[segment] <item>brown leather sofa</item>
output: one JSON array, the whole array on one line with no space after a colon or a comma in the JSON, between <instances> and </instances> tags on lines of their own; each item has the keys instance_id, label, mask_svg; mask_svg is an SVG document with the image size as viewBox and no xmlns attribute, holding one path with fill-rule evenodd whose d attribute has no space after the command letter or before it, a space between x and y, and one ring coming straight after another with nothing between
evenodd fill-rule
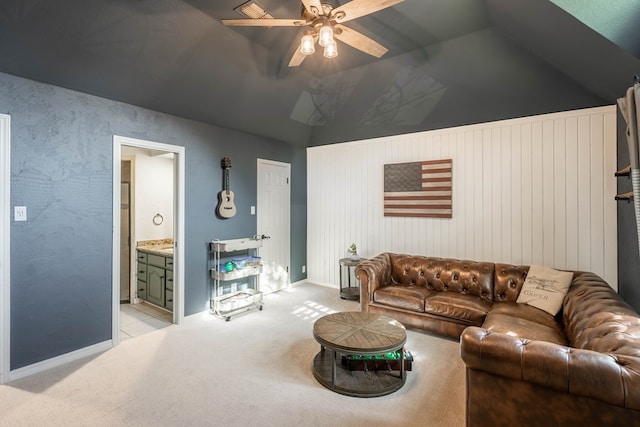
<instances>
[{"instance_id":1,"label":"brown leather sofa","mask_svg":"<svg viewBox=\"0 0 640 427\"><path fill-rule=\"evenodd\" d=\"M559 315L553 316L537 308L516 302L529 268L524 266L384 253L360 263L356 270L361 286L361 307L363 311L388 314L408 326L460 339L462 359L466 365L467 389L467 426L474 426L597 426L640 426L640 316L630 307L596 274L576 271Z\"/></svg>"}]
</instances>

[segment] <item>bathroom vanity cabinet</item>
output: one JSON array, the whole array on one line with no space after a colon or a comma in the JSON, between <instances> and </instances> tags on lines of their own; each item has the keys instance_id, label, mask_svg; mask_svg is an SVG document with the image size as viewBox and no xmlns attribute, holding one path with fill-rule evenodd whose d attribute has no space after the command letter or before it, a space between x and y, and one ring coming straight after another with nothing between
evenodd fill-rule
<instances>
[{"instance_id":1,"label":"bathroom vanity cabinet","mask_svg":"<svg viewBox=\"0 0 640 427\"><path fill-rule=\"evenodd\" d=\"M154 253L139 247L137 251L137 297L148 302L167 309L173 311L173 256L168 254Z\"/></svg>"}]
</instances>

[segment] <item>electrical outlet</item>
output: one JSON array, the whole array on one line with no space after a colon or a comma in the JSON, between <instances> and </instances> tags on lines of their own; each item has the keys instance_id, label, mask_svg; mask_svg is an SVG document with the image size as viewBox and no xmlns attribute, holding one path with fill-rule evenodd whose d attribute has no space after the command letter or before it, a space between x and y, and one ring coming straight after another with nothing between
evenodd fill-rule
<instances>
[{"instance_id":1,"label":"electrical outlet","mask_svg":"<svg viewBox=\"0 0 640 427\"><path fill-rule=\"evenodd\" d=\"M302 272L303 274L306 273L306 265L303 265L302 268Z\"/></svg>"},{"instance_id":2,"label":"electrical outlet","mask_svg":"<svg viewBox=\"0 0 640 427\"><path fill-rule=\"evenodd\" d=\"M14 221L26 221L27 219L27 210L26 206L14 206Z\"/></svg>"}]
</instances>

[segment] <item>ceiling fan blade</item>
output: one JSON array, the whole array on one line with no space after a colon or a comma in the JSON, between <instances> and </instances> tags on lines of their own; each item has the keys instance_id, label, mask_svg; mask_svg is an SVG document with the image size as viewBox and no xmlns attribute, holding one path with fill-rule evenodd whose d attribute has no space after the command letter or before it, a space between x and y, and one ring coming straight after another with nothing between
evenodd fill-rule
<instances>
[{"instance_id":1,"label":"ceiling fan blade","mask_svg":"<svg viewBox=\"0 0 640 427\"><path fill-rule=\"evenodd\" d=\"M334 37L343 42L353 47L377 58L380 58L389 50L377 42L361 33L339 24L334 26Z\"/></svg>"},{"instance_id":2,"label":"ceiling fan blade","mask_svg":"<svg viewBox=\"0 0 640 427\"><path fill-rule=\"evenodd\" d=\"M387 8L405 0L353 0L332 10L331 15L335 18L335 22L340 23L355 19L378 11Z\"/></svg>"},{"instance_id":3,"label":"ceiling fan blade","mask_svg":"<svg viewBox=\"0 0 640 427\"><path fill-rule=\"evenodd\" d=\"M320 0L301 0L306 10L310 13L314 15L318 15L322 13L323 10L322 5Z\"/></svg>"},{"instance_id":4,"label":"ceiling fan blade","mask_svg":"<svg viewBox=\"0 0 640 427\"><path fill-rule=\"evenodd\" d=\"M225 25L230 26L252 26L267 27L290 26L304 26L310 24L304 20L296 19L270 19L224 19L220 21Z\"/></svg>"},{"instance_id":5,"label":"ceiling fan blade","mask_svg":"<svg viewBox=\"0 0 640 427\"><path fill-rule=\"evenodd\" d=\"M296 49L288 65L290 67L295 67L300 65L306 57L308 55L301 54L300 49Z\"/></svg>"}]
</instances>

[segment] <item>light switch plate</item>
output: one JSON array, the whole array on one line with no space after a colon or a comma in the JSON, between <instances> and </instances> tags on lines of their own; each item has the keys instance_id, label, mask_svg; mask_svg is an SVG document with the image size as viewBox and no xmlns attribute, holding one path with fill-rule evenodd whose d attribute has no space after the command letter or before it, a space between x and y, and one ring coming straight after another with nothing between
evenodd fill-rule
<instances>
[{"instance_id":1,"label":"light switch plate","mask_svg":"<svg viewBox=\"0 0 640 427\"><path fill-rule=\"evenodd\" d=\"M251 215L255 215L256 210L255 206L251 206Z\"/></svg>"},{"instance_id":2,"label":"light switch plate","mask_svg":"<svg viewBox=\"0 0 640 427\"><path fill-rule=\"evenodd\" d=\"M27 210L26 206L14 206L14 221L26 221L27 219Z\"/></svg>"}]
</instances>

